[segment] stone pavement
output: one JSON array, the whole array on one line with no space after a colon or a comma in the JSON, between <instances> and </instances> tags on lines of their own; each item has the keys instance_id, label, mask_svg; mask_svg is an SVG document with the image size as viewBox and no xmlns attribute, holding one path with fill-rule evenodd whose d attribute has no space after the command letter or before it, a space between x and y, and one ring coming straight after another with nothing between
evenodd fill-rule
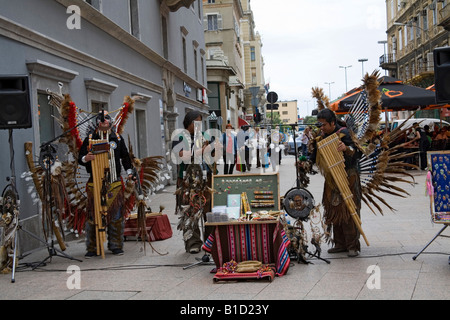
<instances>
[{"instance_id":1,"label":"stone pavement","mask_svg":"<svg viewBox=\"0 0 450 320\"><path fill-rule=\"evenodd\" d=\"M2 300L129 300L209 300L251 302L257 300L300 300L335 299L364 300L381 299L391 300L450 299L450 266L448 262L450 251L450 238L438 237L416 260L412 259L437 233L443 226L431 223L429 201L425 194L425 172L411 171L415 177L416 185L402 185L412 195L404 199L386 195L385 199L396 208L395 213L386 208L383 216L375 216L363 203L362 216L362 227L369 241L368 247L361 238L362 253L356 258L348 258L345 253L331 255L327 253L327 244L322 245L323 257L330 260L330 264L312 257L309 264L302 264L292 261L288 273L282 277L276 277L273 281L233 282L213 282L213 264L201 264L189 268L185 267L197 262L203 253L193 255L185 252L181 233L176 229L177 217L173 214L175 204L174 187L170 186L153 197L152 204L156 209L163 205L172 225L173 235L170 239L153 242L144 246L142 242L125 241L125 255L117 257L107 253L105 259L97 258L86 260L84 241L80 239L68 242L65 254L83 261L79 262L56 255L43 266L33 270L24 263L39 262L49 256L46 249L34 252L21 260L15 275L15 283L11 283L11 274L0 275L0 296ZM280 168L280 196L295 186L294 156L284 156ZM322 197L323 178L319 175L314 175L308 188L318 204ZM80 288L70 288L72 272L67 270L71 266L80 269ZM449 235L450 227L443 234Z\"/></svg>"}]
</instances>

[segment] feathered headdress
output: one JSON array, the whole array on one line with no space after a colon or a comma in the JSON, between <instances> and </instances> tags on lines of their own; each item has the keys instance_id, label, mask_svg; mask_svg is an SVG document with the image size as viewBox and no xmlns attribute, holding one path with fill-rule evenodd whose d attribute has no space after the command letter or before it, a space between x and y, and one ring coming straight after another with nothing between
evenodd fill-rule
<instances>
[{"instance_id":1,"label":"feathered headdress","mask_svg":"<svg viewBox=\"0 0 450 320\"><path fill-rule=\"evenodd\" d=\"M317 107L319 111L325 108L329 108L329 99L324 93L322 88L314 87L312 89L312 97L316 99L317 99Z\"/></svg>"}]
</instances>

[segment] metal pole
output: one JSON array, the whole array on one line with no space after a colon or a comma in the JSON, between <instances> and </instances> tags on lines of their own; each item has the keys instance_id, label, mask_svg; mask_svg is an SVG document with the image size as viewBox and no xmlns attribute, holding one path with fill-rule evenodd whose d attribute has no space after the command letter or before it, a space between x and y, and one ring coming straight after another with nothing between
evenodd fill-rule
<instances>
[{"instance_id":1,"label":"metal pole","mask_svg":"<svg viewBox=\"0 0 450 320\"><path fill-rule=\"evenodd\" d=\"M344 68L345 70L345 79L346 89L346 93L348 92L347 83L347 68L349 68L353 66L351 65L347 66L339 66L339 68Z\"/></svg>"},{"instance_id":2,"label":"metal pole","mask_svg":"<svg viewBox=\"0 0 450 320\"><path fill-rule=\"evenodd\" d=\"M364 79L364 62L368 61L368 59L364 58L360 58L362 59L358 59L358 62L361 62L362 66L362 76Z\"/></svg>"}]
</instances>

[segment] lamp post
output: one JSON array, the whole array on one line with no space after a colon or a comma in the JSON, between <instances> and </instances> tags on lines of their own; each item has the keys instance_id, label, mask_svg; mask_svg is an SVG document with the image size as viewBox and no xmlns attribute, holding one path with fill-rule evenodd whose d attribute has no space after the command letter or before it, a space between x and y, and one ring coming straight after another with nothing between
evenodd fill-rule
<instances>
[{"instance_id":1,"label":"lamp post","mask_svg":"<svg viewBox=\"0 0 450 320\"><path fill-rule=\"evenodd\" d=\"M364 62L368 61L368 59L366 58L362 58L357 60L359 61L357 62L361 62L362 66L362 76L364 79Z\"/></svg>"},{"instance_id":2,"label":"lamp post","mask_svg":"<svg viewBox=\"0 0 450 320\"><path fill-rule=\"evenodd\" d=\"M306 101L307 107L307 116L309 116L309 104L310 100L304 100L305 103Z\"/></svg>"},{"instance_id":3,"label":"lamp post","mask_svg":"<svg viewBox=\"0 0 450 320\"><path fill-rule=\"evenodd\" d=\"M325 85L326 83L329 87L329 99L332 100L331 97L331 84L333 84L336 82L325 82Z\"/></svg>"},{"instance_id":4,"label":"lamp post","mask_svg":"<svg viewBox=\"0 0 450 320\"><path fill-rule=\"evenodd\" d=\"M345 79L346 89L346 93L348 92L347 85L347 68L349 68L353 66L351 65L347 66L339 66L339 68L344 68L345 70Z\"/></svg>"}]
</instances>

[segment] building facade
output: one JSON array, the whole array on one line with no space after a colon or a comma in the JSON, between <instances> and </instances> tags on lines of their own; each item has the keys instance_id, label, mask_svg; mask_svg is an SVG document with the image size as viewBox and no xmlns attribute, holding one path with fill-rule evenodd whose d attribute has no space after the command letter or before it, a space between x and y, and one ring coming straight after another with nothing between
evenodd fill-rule
<instances>
[{"instance_id":1,"label":"building facade","mask_svg":"<svg viewBox=\"0 0 450 320\"><path fill-rule=\"evenodd\" d=\"M203 19L204 23L204 32L206 51L208 92L208 101L210 109L210 127L224 130L226 124L230 123L234 128L238 128L238 116L243 104L244 74L243 51L241 36L241 21L244 14L240 0L226 0L222 1L204 0L204 15Z\"/></svg>"},{"instance_id":2,"label":"building facade","mask_svg":"<svg viewBox=\"0 0 450 320\"><path fill-rule=\"evenodd\" d=\"M208 87L208 102L210 109L210 126L224 130L226 123L230 123L236 129L246 121L252 123L255 109L258 105L264 105L264 89L262 84L264 83L263 62L261 51L262 44L259 36L255 31L255 25L249 0L203 0L204 10L204 21ZM253 92L251 88L256 88L255 97Z\"/></svg>"},{"instance_id":3,"label":"building facade","mask_svg":"<svg viewBox=\"0 0 450 320\"><path fill-rule=\"evenodd\" d=\"M206 73L206 50L204 40L202 0L130 0L126 1L92 0L18 0L12 1L0 0L0 45L3 61L0 65L0 76L23 75L28 76L32 127L13 131L15 155L14 161L16 177L28 170L23 150L25 141L33 142L34 158L38 159L41 144L58 136L61 132L53 117L54 111L48 102L46 90L59 92L59 82L62 86L62 93L68 93L79 108L95 113L102 109L111 111L120 108L125 96L140 96L135 105L135 112L129 117L123 136L129 137L136 156L141 157L160 155L166 157L166 183L173 183L176 168L170 161L171 134L177 128L182 128L183 117L189 110L199 110L204 116L205 125L208 112L205 96L207 86ZM33 205L27 190L28 184L19 177L16 182L21 201L21 219L26 225L38 227L39 207ZM0 156L0 181L4 182L10 174L10 154L4 151ZM8 130L0 130L0 141L8 141ZM59 152L59 156L64 157L64 152Z\"/></svg>"},{"instance_id":4,"label":"building facade","mask_svg":"<svg viewBox=\"0 0 450 320\"><path fill-rule=\"evenodd\" d=\"M386 0L387 24L387 51L384 55L380 57L380 66L384 69L388 71L390 76L400 79L405 83L421 87L426 88L434 84L434 74L433 51L435 48L448 46L450 34L450 2L447 0ZM408 115L406 111L404 115L401 114L393 115L401 118ZM435 113L438 111L430 111L429 113Z\"/></svg>"},{"instance_id":5,"label":"building facade","mask_svg":"<svg viewBox=\"0 0 450 320\"><path fill-rule=\"evenodd\" d=\"M245 85L246 88L244 92L245 97L244 106L247 119L252 119L252 117L257 111L264 115L266 111L264 107L266 102L265 93L264 58L263 59L262 49L263 45L260 34L256 30L256 24L253 13L251 9L251 0L241 0L245 16L242 23L244 51Z\"/></svg>"},{"instance_id":6,"label":"building facade","mask_svg":"<svg viewBox=\"0 0 450 320\"><path fill-rule=\"evenodd\" d=\"M276 103L278 106L278 110L273 110L274 115L279 113L279 120L280 118L282 124L286 125L291 124L297 124L298 122L298 105L297 100L292 100L290 101L279 101ZM266 115L266 119L267 123L270 123L270 121L272 110L268 110Z\"/></svg>"}]
</instances>

